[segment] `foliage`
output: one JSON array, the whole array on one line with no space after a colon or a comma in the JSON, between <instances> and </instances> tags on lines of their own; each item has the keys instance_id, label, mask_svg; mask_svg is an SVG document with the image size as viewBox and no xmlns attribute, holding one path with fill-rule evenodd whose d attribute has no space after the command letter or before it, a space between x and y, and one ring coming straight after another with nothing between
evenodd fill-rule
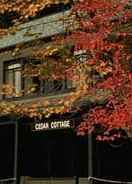
<instances>
[{"instance_id":1,"label":"foliage","mask_svg":"<svg viewBox=\"0 0 132 184\"><path fill-rule=\"evenodd\" d=\"M102 140L112 140L120 137L120 130L123 129L128 130L132 128L132 93L131 95L132 87L132 72L131 63L132 59L131 44L128 44L127 38L131 39L132 34L131 32L123 31L121 28L132 21L132 15L131 10L128 6L128 0L75 0L71 12L71 20L67 28L67 32L63 35L56 36L53 40L52 45L45 48L38 48L32 57L41 59L41 63L34 67L34 63L24 69L24 77L36 75L44 79L50 78L55 79L63 79L64 75L66 75L72 80L76 87L75 92L70 92L68 96L57 102L62 107L53 108L49 108L50 101L46 100L46 104L34 104L29 107L31 108L21 105L13 105L8 111L8 113L17 109L16 113L21 114L29 114L31 117L36 116L42 117L42 115L49 115L53 113L61 113L70 111L74 102L89 94L89 92L102 89L105 90L109 90L110 92L105 103L99 105L95 104L95 106L88 109L83 121L77 128L77 133L83 135L92 132L98 132L97 139ZM28 1L28 3L17 1L16 2L12 1L8 4L3 0L0 5L0 12L3 13L6 11L15 11L20 14L19 20L27 18L30 16L35 16L35 14L46 6L53 3L59 3L59 1L45 0ZM13 86L11 89L7 84L1 88L2 93L13 93L14 91ZM1 112L3 111L6 101L3 106L1 104ZM100 99L96 96L96 102Z\"/></svg>"},{"instance_id":2,"label":"foliage","mask_svg":"<svg viewBox=\"0 0 132 184\"><path fill-rule=\"evenodd\" d=\"M56 5L61 3L65 4L69 3L69 0L33 0L15 0L17 1L11 0L9 1L5 0L1 0L0 3L0 18L2 21L0 19L0 37L1 36L6 35L9 31L12 32L11 33L16 31L17 28L16 27L17 25L26 21L30 20L30 18L34 17L41 11L53 5ZM5 17L7 17L10 22L7 24L12 25L14 25L10 27L10 30L9 29L5 28L3 28L2 23L3 20L6 24L7 19L4 20L4 16Z\"/></svg>"},{"instance_id":3,"label":"foliage","mask_svg":"<svg viewBox=\"0 0 132 184\"><path fill-rule=\"evenodd\" d=\"M102 106L97 106L92 109L85 115L84 120L80 125L77 130L79 134L83 135L92 131L97 131L97 125L100 125L102 130L97 137L97 139L106 140L113 139L121 136L116 134L111 130L116 129L116 130L125 129L131 129L132 121L131 107L132 101L131 90L132 82L130 64L132 57L130 50L128 53L127 43L124 41L126 37L132 33L123 32L119 29L120 25L126 24L132 20L132 15L130 11L125 9L127 1L107 1L103 0L99 1L93 0L94 1L87 0L89 1L81 1L74 5L73 12L75 13L80 25L77 30L70 35L68 39L74 40L75 46L75 50L81 50L79 49L87 50L88 54L90 54L90 58L85 63L86 65L90 65L105 79L103 80L98 80L95 84L94 88L100 88L107 89L111 90L111 95L107 99L107 103Z\"/></svg>"}]
</instances>

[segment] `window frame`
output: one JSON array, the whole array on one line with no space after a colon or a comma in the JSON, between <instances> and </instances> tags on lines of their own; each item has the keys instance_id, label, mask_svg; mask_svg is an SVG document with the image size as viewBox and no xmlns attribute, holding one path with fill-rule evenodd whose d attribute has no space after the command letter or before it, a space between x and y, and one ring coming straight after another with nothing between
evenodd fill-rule
<instances>
[{"instance_id":1,"label":"window frame","mask_svg":"<svg viewBox=\"0 0 132 184\"><path fill-rule=\"evenodd\" d=\"M26 86L25 81L26 81L22 75L22 72L21 74L21 88L22 94L21 96L17 96L13 95L8 97L9 96L3 95L4 100L5 99L8 100L12 99L31 98L43 96L50 96L60 94L62 93L63 94L67 92L69 92L73 90L72 84L71 83L68 87L68 82L71 80L64 79L61 85L57 87L53 86L53 90L52 90L49 88L50 84L48 80L38 79L40 80L39 89L39 90L34 93L29 94L29 95L25 93ZM4 70L3 75L3 84L9 84L6 80L6 75L8 75L7 72L11 70L13 71L13 85L15 82L14 76L15 70L20 69L21 71L23 71L25 65L27 60L28 60L30 64L30 59L32 63L32 58L28 57L22 57L20 58L8 61L5 61L3 67ZM12 68L8 69L9 66L15 64L20 64L21 65L21 70L20 68L20 67ZM57 82L56 80L50 82L53 82L51 83ZM60 88L60 90L55 90L58 88ZM40 62L41 64L41 59Z\"/></svg>"},{"instance_id":2,"label":"window frame","mask_svg":"<svg viewBox=\"0 0 132 184\"><path fill-rule=\"evenodd\" d=\"M15 72L19 71L23 71L22 70L23 68L23 63L21 59L21 58L16 60L12 60L4 62L3 69L4 69L3 76L3 84L9 84L8 79L7 80L6 82L6 78L8 78L7 76L8 76L10 71L12 71L13 77L13 78L12 82L14 87L15 87ZM6 99L18 98L20 96L16 97L18 96L12 96L14 95L11 96L3 95L3 98ZM21 73L21 85L20 89L21 87L20 91L22 91L23 87L23 85L22 72ZM16 67L9 68L7 68L12 66L10 65L14 65L17 64L15 65L20 64L20 66Z\"/></svg>"}]
</instances>

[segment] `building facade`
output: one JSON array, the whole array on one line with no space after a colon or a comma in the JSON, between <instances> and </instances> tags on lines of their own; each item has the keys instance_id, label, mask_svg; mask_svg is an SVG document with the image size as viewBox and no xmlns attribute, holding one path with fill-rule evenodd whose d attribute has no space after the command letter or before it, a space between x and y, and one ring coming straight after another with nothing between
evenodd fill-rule
<instances>
[{"instance_id":1,"label":"building facade","mask_svg":"<svg viewBox=\"0 0 132 184\"><path fill-rule=\"evenodd\" d=\"M98 143L93 136L92 139L87 136L82 137L77 135L76 137L75 126L79 124L81 120L83 112L83 107L81 112L70 112L62 115L54 114L48 118L44 118L40 121L30 118L25 117L17 119L11 116L1 116L0 121L1 128L0 129L0 144L3 149L1 151L0 162L2 163L0 167L0 178L28 176L38 178L43 178L43 181L56 181L56 178L62 178L61 183L82 183L84 184L88 182L88 176L91 174L96 177L113 178L131 179L131 171L126 170L126 166L131 165L131 161L126 158L130 157L132 150L130 141L125 144L126 145L114 147L105 143ZM40 17L26 23L20 25L15 33L7 35L0 39L0 84L9 83L15 87L15 94L11 95L0 95L0 100L10 102L31 104L38 101L42 101L43 99L47 99L51 101L53 106L58 106L57 101L67 96L74 88L72 82L66 79L59 81L56 80L52 81L40 80L36 77L33 77L28 80L23 79L22 72L27 61L33 62L31 54L41 46L45 47L52 44L51 37L57 34L62 34L64 33L67 22L64 17L70 12L70 4L66 6L58 6L57 12L48 11L53 14ZM25 92L29 83L36 85L38 87L29 94ZM15 50L16 45L25 44L25 47L21 50ZM91 140L93 145L91 148L88 140ZM81 100L80 104L85 107L85 102L83 105ZM17 123L17 135L15 127ZM40 42L36 42L36 40L40 40ZM19 94L23 90L23 94ZM36 63L41 62L37 60ZM84 98L83 102L87 100ZM28 179L30 182L31 178Z\"/></svg>"},{"instance_id":2,"label":"building facade","mask_svg":"<svg viewBox=\"0 0 132 184\"><path fill-rule=\"evenodd\" d=\"M16 120L16 118L10 116L1 116L1 137L4 136L5 141L0 143L4 150L1 153L1 161L5 167L0 167L0 177L2 178L26 176L42 178L71 178L70 182L76 183L75 177L79 175L83 177L87 177L88 170L87 157L87 138L81 139L77 138L73 126L75 123L75 118L78 123L80 119L80 114L66 113L67 114L59 115L55 114L48 118L44 118L39 122L32 118L23 117ZM0 66L0 86L7 84L13 85L15 89L15 93L11 95L1 95L0 100L10 102L31 104L46 99L52 101L53 106L57 106L57 101L67 96L74 89L71 81L66 79L57 81L57 80L50 81L46 80L39 80L38 77L33 77L29 79L25 79L22 77L22 73L27 62L33 62L32 53L40 47L45 47L52 44L51 37L57 34L63 34L66 26L65 17L70 13L70 6L69 4L65 6L59 5L55 12L49 11L49 14L20 25L15 33L5 36L0 39L0 59L1 57ZM29 94L25 92L29 83L37 86L36 90ZM15 52L14 51L15 47L20 44L24 44L27 46L20 50ZM84 153L79 149L78 144L83 147ZM17 123L17 134L16 136L15 127ZM34 61L39 64L39 60ZM40 40L40 42L36 42L36 40ZM23 90L23 94L19 94ZM85 154L85 159L82 159ZM15 154L16 150L18 154ZM7 156L9 159L6 160ZM9 146L4 146L5 144Z\"/></svg>"}]
</instances>

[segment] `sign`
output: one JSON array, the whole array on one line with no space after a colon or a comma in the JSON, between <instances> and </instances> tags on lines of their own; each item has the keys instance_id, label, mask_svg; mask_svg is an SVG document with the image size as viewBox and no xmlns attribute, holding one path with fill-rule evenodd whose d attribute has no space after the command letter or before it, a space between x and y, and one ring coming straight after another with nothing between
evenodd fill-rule
<instances>
[{"instance_id":1,"label":"sign","mask_svg":"<svg viewBox=\"0 0 132 184\"><path fill-rule=\"evenodd\" d=\"M52 129L65 129L72 128L72 125L71 120L52 120L54 121L46 122L47 121L41 122L37 122L33 124L33 126L32 130L35 131L40 131Z\"/></svg>"}]
</instances>

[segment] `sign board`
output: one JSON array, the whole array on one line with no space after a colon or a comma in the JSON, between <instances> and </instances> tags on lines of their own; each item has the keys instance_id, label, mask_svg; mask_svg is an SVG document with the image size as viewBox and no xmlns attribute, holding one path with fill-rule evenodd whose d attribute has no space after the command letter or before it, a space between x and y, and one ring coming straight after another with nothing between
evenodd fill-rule
<instances>
[{"instance_id":1,"label":"sign board","mask_svg":"<svg viewBox=\"0 0 132 184\"><path fill-rule=\"evenodd\" d=\"M66 129L73 128L73 124L71 120L64 119L66 120L57 120L47 121L35 122L32 126L32 131L41 131L55 129Z\"/></svg>"}]
</instances>

